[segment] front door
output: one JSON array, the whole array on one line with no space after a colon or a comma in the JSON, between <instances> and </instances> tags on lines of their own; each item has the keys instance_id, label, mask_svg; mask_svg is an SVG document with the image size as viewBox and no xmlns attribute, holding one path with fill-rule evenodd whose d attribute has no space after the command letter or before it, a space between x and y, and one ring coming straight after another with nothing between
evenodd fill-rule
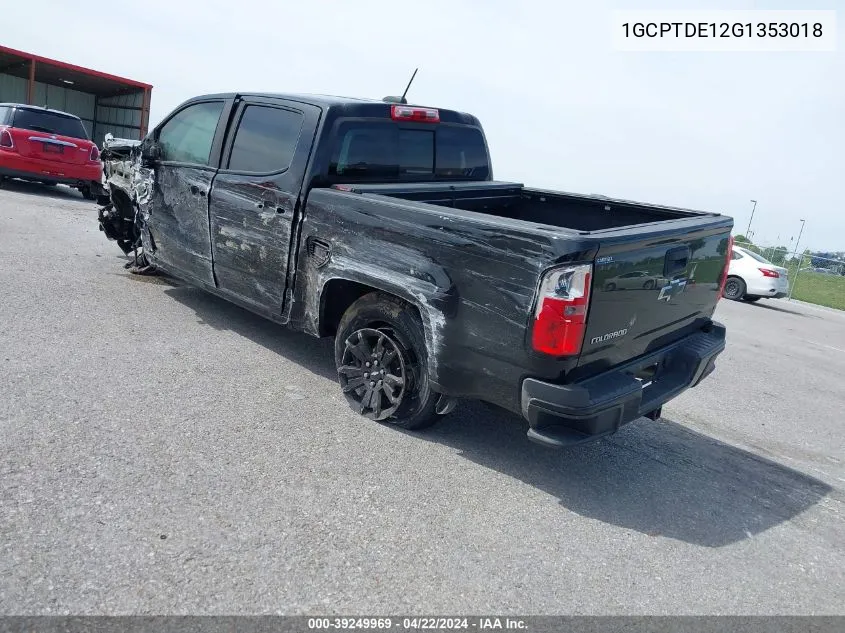
<instances>
[{"instance_id":1,"label":"front door","mask_svg":"<svg viewBox=\"0 0 845 633\"><path fill-rule=\"evenodd\" d=\"M154 168L155 176L150 201L141 207L148 215L144 229L147 234L148 254L153 263L184 280L214 286L212 267L208 215L208 196L216 170L225 122L221 123L221 116L227 105L226 100L210 100L190 104L175 113L155 132L154 137L161 151L161 158Z\"/></svg>"},{"instance_id":2,"label":"front door","mask_svg":"<svg viewBox=\"0 0 845 633\"><path fill-rule=\"evenodd\" d=\"M211 240L215 274L219 290L264 312L279 316L282 310L288 269L288 258L294 217L298 210L303 180L320 113L318 107L275 99L249 97L240 102L235 113L236 129L227 139L220 170L214 181L209 205Z\"/></svg>"}]
</instances>

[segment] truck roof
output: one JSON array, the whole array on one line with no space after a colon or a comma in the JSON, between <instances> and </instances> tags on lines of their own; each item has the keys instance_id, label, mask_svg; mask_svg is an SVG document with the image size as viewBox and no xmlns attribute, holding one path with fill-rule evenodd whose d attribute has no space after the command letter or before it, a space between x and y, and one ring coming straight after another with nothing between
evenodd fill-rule
<instances>
[{"instance_id":1,"label":"truck roof","mask_svg":"<svg viewBox=\"0 0 845 633\"><path fill-rule=\"evenodd\" d=\"M242 96L288 99L312 105L323 106L369 103L386 103L379 99L361 98L330 95L299 93L277 93L263 92L243 91L239 92L219 93L202 95L194 97L189 101L211 98L231 98Z\"/></svg>"},{"instance_id":2,"label":"truck roof","mask_svg":"<svg viewBox=\"0 0 845 633\"><path fill-rule=\"evenodd\" d=\"M283 99L324 108L339 108L343 109L356 106L373 105L393 105L394 103L380 99L364 98L316 94L255 92L245 91L241 92L215 93L197 96L190 99L185 103L212 98L231 99L238 97L255 97ZM467 123L478 125L478 120L472 115L452 109L415 103L408 103L407 106L436 108L442 112L448 112L456 114Z\"/></svg>"}]
</instances>

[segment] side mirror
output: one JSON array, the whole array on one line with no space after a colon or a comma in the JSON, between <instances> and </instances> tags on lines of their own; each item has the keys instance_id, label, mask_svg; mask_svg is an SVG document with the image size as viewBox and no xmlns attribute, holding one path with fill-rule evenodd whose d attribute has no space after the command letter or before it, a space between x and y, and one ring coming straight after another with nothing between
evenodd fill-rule
<instances>
[{"instance_id":1,"label":"side mirror","mask_svg":"<svg viewBox=\"0 0 845 633\"><path fill-rule=\"evenodd\" d=\"M141 152L142 163L146 166L152 166L161 160L161 156L162 154L160 145L155 142L144 143L142 147Z\"/></svg>"}]
</instances>

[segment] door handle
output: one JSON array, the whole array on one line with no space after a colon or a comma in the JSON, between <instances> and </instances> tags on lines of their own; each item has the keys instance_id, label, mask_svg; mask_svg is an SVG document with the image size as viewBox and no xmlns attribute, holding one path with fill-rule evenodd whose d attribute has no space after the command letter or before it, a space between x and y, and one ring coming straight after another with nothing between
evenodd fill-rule
<instances>
[{"instance_id":1,"label":"door handle","mask_svg":"<svg viewBox=\"0 0 845 633\"><path fill-rule=\"evenodd\" d=\"M191 184L190 189L191 194L195 195L204 196L206 195L206 190L197 186L198 185L192 185Z\"/></svg>"}]
</instances>

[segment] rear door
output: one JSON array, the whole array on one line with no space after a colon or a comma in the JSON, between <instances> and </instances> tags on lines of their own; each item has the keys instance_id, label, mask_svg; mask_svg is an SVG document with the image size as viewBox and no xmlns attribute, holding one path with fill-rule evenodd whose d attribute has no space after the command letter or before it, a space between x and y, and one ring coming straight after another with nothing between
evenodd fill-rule
<instances>
[{"instance_id":1,"label":"rear door","mask_svg":"<svg viewBox=\"0 0 845 633\"><path fill-rule=\"evenodd\" d=\"M12 137L19 154L24 157L48 160L59 163L81 165L88 162L93 144L88 138L87 133L80 119L52 111L33 108L16 107L10 124Z\"/></svg>"},{"instance_id":2,"label":"rear door","mask_svg":"<svg viewBox=\"0 0 845 633\"><path fill-rule=\"evenodd\" d=\"M149 255L155 263L185 280L213 286L214 280L212 268L208 210L208 196L219 162L220 150L232 101L223 99L210 99L190 103L175 112L157 128L153 136L161 150L161 159L154 167L155 177L150 200L141 207L148 215L144 230L148 236Z\"/></svg>"},{"instance_id":3,"label":"rear door","mask_svg":"<svg viewBox=\"0 0 845 633\"><path fill-rule=\"evenodd\" d=\"M243 99L237 106L231 132L226 141L220 172L215 179L210 198L210 225L214 270L219 290L255 307L276 315L281 314L285 295L289 251L293 223L300 206L303 180L321 111L318 107L290 101L255 97Z\"/></svg>"},{"instance_id":4,"label":"rear door","mask_svg":"<svg viewBox=\"0 0 845 633\"><path fill-rule=\"evenodd\" d=\"M624 229L592 232L592 237L600 243L596 258L586 332L579 364L579 373L591 374L665 345L704 326L712 315L719 297L721 274L726 261L728 244L732 222L730 218L718 216L671 221Z\"/></svg>"}]
</instances>

